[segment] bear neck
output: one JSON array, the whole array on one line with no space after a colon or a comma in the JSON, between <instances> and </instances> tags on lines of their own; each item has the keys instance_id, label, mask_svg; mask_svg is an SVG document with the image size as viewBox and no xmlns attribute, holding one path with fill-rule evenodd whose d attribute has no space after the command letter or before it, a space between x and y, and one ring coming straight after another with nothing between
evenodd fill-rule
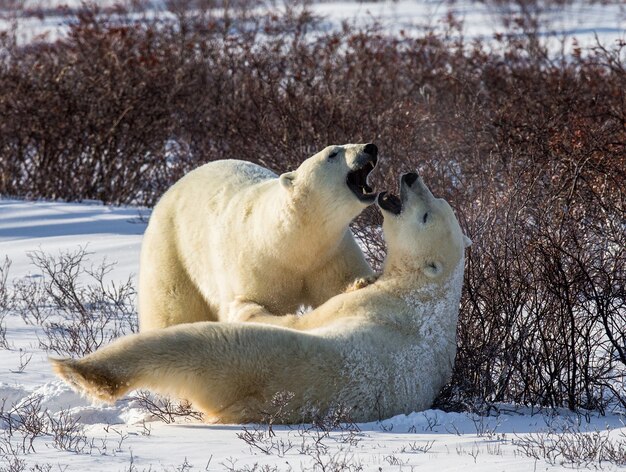
<instances>
[{"instance_id":1,"label":"bear neck","mask_svg":"<svg viewBox=\"0 0 626 472\"><path fill-rule=\"evenodd\" d=\"M293 200L281 205L272 204L269 209L277 216L275 227L280 233L281 246L290 248L290 252L298 262L299 266L304 270L323 265L327 262L328 258L333 256L339 248L344 239L348 229L349 222L341 222L334 218L320 218L319 212L303 210L304 206ZM276 238L273 234L269 243L275 245ZM282 211L276 212L275 208L282 208ZM262 238L262 234L257 235Z\"/></svg>"},{"instance_id":2,"label":"bear neck","mask_svg":"<svg viewBox=\"0 0 626 472\"><path fill-rule=\"evenodd\" d=\"M464 267L464 257L461 257L454 269L436 279L432 279L419 270L409 268L385 267L382 275L374 285L402 300L406 307L407 312L403 314L422 319L433 316L440 318L447 316L453 321L457 320L462 290Z\"/></svg>"}]
</instances>

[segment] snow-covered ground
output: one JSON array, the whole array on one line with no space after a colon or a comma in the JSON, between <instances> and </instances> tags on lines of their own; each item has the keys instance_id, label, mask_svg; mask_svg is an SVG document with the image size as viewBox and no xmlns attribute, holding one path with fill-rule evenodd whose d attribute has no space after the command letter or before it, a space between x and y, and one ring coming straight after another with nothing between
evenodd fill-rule
<instances>
[{"instance_id":1,"label":"snow-covered ground","mask_svg":"<svg viewBox=\"0 0 626 472\"><path fill-rule=\"evenodd\" d=\"M503 16L519 14L519 9L510 5L495 6L495 2L484 2L469 0L406 0L373 2L344 0L345 1L313 2L310 6L312 12L323 17L320 27L326 30L340 28L342 21L347 21L359 27L376 22L388 33L420 34L425 29L441 29L449 13L462 22L464 38L489 40L497 33L504 33ZM619 0L611 0L604 2L591 2L587 0L574 0L566 5L541 8L539 33L547 37L551 50L560 51L563 42L566 50L571 50L574 38L582 48L596 45L596 38L606 46L614 45L618 41L626 41L626 3ZM19 42L24 43L37 39L50 41L62 37L67 29L68 18L62 15L47 15L41 19L34 16L18 18L17 38ZM64 5L74 8L79 7L81 2L76 0L28 0L25 5L29 8L45 8L49 10L56 6ZM164 2L156 0L147 3L148 7L147 15L165 15ZM107 0L98 3L102 7L126 2ZM9 27L8 19L3 21L0 9L0 30Z\"/></svg>"},{"instance_id":2,"label":"snow-covered ground","mask_svg":"<svg viewBox=\"0 0 626 472\"><path fill-rule=\"evenodd\" d=\"M492 471L571 470L572 466L557 446L549 463L540 452L542 447L548 450L559 441L575 451L592 450L591 443L621 448L626 461L626 418L618 413L583 416L564 411L540 411L500 404L500 414L487 417L430 410L359 425L326 432L305 427L274 427L275 437L265 428L252 425L209 425L187 418L169 425L150 416L136 400L126 399L112 405L93 405L55 378L46 360L49 353L39 347L39 340L45 336L41 327L27 324L16 312L0 313L0 327L5 327L8 349L0 349L0 411L0 470L133 471L158 470L362 470L383 470ZM91 262L98 263L104 259L117 263L108 280L120 282L137 273L139 248L149 211L135 208L111 208L94 203L80 204L0 200L0 261L6 255L12 261L9 283L40 278L44 275L30 261L26 253L37 249L55 256L60 251L74 251L86 246ZM32 416L43 418L48 413L47 425L30 448L28 436L19 431L10 431L7 415L11 411L25 416L29 409L40 412ZM68 412L77 422L62 448L57 426L56 440L52 424L67 424ZM618 466L589 458L589 467L615 471ZM248 432L258 447L251 446L237 435ZM522 452L529 449L537 452L538 459Z\"/></svg>"},{"instance_id":3,"label":"snow-covered ground","mask_svg":"<svg viewBox=\"0 0 626 472\"><path fill-rule=\"evenodd\" d=\"M51 354L40 347L40 340L45 339L44 327L26 323L13 309L3 313L0 302L0 346L4 335L7 344L0 348L0 471L41 470L93 471L194 470L341 470L385 470L490 471L571 470L575 465L614 471L618 466L590 457L577 464L568 463L567 450L581 453L613 447L626 463L626 417L618 412L601 416L594 414L585 417L564 411L540 411L500 404L500 414L486 417L430 410L359 425L355 428L325 432L304 427L274 427L275 437L262 427L238 425L208 425L187 418L170 425L152 417L137 400L125 399L112 406L93 405L55 378L45 358ZM95 265L105 260L117 263L105 280L120 284L138 272L139 248L150 210L133 208L111 208L95 203L78 204L0 200L0 268L5 255L11 260L9 284L42 280L43 275L27 255L33 250L56 256L61 251L86 250ZM334 29L345 19L360 25L376 19L388 32L417 31L426 26L437 27L450 10L464 23L464 34L469 38L489 38L502 29L497 10L482 3L461 0L453 3L437 0L403 0L396 2L333 2L313 3L313 11L326 17L321 26ZM577 38L582 46L594 44L596 35L606 46L626 38L626 4L616 1L606 5L579 0L567 6L546 11L544 33ZM18 20L18 38L23 43L38 37L51 41L65 33L68 19L59 15L42 18L29 17ZM31 446L27 432L10 429L19 424L19 416L42 419L42 425ZM65 5L76 6L79 0L27 0L26 7ZM237 436L246 431L250 434L248 443ZM162 9L162 2L154 1L154 10ZM0 30L9 25L0 18ZM62 438L61 430L73 430ZM67 422L68 414L78 422ZM26 429L37 430L37 424Z\"/></svg>"}]
</instances>

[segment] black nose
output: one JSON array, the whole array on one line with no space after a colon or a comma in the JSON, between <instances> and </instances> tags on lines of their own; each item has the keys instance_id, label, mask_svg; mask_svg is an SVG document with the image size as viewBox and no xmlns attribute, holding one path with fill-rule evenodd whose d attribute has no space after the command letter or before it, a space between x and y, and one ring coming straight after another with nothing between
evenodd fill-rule
<instances>
[{"instance_id":1,"label":"black nose","mask_svg":"<svg viewBox=\"0 0 626 472\"><path fill-rule=\"evenodd\" d=\"M369 144L366 144L363 150L363 152L372 156L376 157L378 152L378 149L376 145L372 143L367 143Z\"/></svg>"},{"instance_id":2,"label":"black nose","mask_svg":"<svg viewBox=\"0 0 626 472\"><path fill-rule=\"evenodd\" d=\"M402 176L402 180L410 187L413 185L418 178L418 174L413 172L408 172L410 173L407 173Z\"/></svg>"}]
</instances>

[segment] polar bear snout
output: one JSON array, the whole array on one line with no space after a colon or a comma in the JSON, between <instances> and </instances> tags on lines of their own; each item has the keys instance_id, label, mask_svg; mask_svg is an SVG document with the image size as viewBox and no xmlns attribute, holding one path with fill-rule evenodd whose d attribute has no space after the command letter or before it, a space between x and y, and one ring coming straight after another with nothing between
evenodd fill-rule
<instances>
[{"instance_id":1,"label":"polar bear snout","mask_svg":"<svg viewBox=\"0 0 626 472\"><path fill-rule=\"evenodd\" d=\"M378 158L378 149L376 145L372 143L365 144L355 161L355 168L369 168L368 173L372 171L377 164Z\"/></svg>"},{"instance_id":2,"label":"polar bear snout","mask_svg":"<svg viewBox=\"0 0 626 472\"><path fill-rule=\"evenodd\" d=\"M421 204L428 203L432 196L429 190L420 178L419 174L415 172L409 172L401 175L399 185L399 196L390 192L381 192L378 197L377 202L379 207L383 210L397 216L401 214L405 206L412 202L414 206L417 202L421 202Z\"/></svg>"},{"instance_id":3,"label":"polar bear snout","mask_svg":"<svg viewBox=\"0 0 626 472\"><path fill-rule=\"evenodd\" d=\"M364 153L373 156L376 160L378 152L378 149L376 145L372 143L367 143L369 144L366 144L363 150Z\"/></svg>"},{"instance_id":4,"label":"polar bear snout","mask_svg":"<svg viewBox=\"0 0 626 472\"><path fill-rule=\"evenodd\" d=\"M403 183L405 183L409 188L418 180L419 176L416 172L410 172L408 173L403 174L401 178Z\"/></svg>"},{"instance_id":5,"label":"polar bear snout","mask_svg":"<svg viewBox=\"0 0 626 472\"><path fill-rule=\"evenodd\" d=\"M428 188L418 174L414 172L409 172L402 175L400 179L400 198L403 206L404 206L410 203L422 205L428 204L434 200L434 197Z\"/></svg>"}]
</instances>

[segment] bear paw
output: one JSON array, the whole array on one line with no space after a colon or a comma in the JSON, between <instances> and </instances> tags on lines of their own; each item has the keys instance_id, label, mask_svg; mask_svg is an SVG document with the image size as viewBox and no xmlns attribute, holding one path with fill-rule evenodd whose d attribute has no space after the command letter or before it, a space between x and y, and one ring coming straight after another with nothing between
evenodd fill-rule
<instances>
[{"instance_id":1,"label":"bear paw","mask_svg":"<svg viewBox=\"0 0 626 472\"><path fill-rule=\"evenodd\" d=\"M254 321L254 318L260 316L268 314L267 310L261 305L254 302L248 301L240 297L236 297L233 301L229 303L227 320L230 322L239 322Z\"/></svg>"},{"instance_id":2,"label":"bear paw","mask_svg":"<svg viewBox=\"0 0 626 472\"><path fill-rule=\"evenodd\" d=\"M358 278L346 289L346 292L350 292L358 290L363 288L376 282L381 274L377 273L370 276Z\"/></svg>"}]
</instances>

